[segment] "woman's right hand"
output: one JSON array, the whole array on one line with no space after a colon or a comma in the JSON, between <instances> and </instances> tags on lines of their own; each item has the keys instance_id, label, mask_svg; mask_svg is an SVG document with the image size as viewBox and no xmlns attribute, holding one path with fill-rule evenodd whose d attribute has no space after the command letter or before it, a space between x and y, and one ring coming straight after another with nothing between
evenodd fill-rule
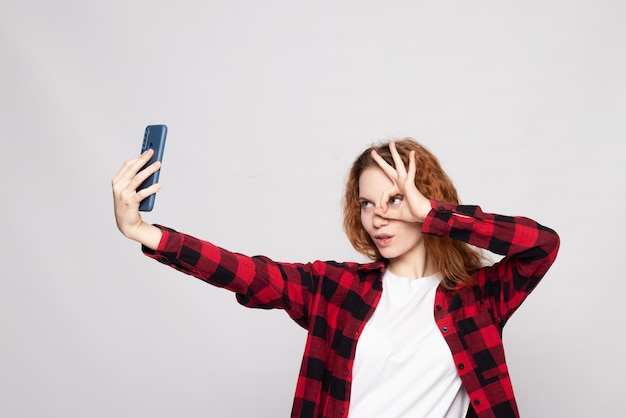
<instances>
[{"instance_id":1,"label":"woman's right hand","mask_svg":"<svg viewBox=\"0 0 626 418\"><path fill-rule=\"evenodd\" d=\"M125 162L112 180L112 184L114 204L114 209L117 227L123 235L155 250L160 242L161 234L160 229L143 221L139 211L139 204L145 198L159 191L162 186L157 183L138 192L136 190L143 181L160 169L160 162L155 162L140 172L142 167L148 162L154 151L150 149L137 157Z\"/></svg>"}]
</instances>

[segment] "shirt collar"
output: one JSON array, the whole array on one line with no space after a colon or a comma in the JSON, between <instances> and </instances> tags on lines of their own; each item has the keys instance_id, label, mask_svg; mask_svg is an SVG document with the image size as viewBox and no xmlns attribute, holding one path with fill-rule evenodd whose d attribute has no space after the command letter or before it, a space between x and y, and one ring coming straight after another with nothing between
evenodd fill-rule
<instances>
[{"instance_id":1,"label":"shirt collar","mask_svg":"<svg viewBox=\"0 0 626 418\"><path fill-rule=\"evenodd\" d=\"M369 263L363 264L358 265L358 270L366 273L376 271L380 271L384 269L386 265L386 262L382 261L375 261Z\"/></svg>"}]
</instances>

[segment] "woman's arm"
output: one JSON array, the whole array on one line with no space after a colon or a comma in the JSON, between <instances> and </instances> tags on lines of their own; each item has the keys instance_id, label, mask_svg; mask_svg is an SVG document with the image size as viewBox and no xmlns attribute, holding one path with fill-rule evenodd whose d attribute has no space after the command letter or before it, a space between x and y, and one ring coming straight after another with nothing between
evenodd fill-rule
<instances>
[{"instance_id":1,"label":"woman's arm","mask_svg":"<svg viewBox=\"0 0 626 418\"><path fill-rule=\"evenodd\" d=\"M476 282L485 296L494 302L495 313L499 318L506 320L540 281L554 261L558 252L560 241L556 232L526 217L497 215L483 212L479 206L461 205L432 201L432 210L423 223L422 233L448 237L506 256L497 263L484 268L475 273Z\"/></svg>"},{"instance_id":2,"label":"woman's arm","mask_svg":"<svg viewBox=\"0 0 626 418\"><path fill-rule=\"evenodd\" d=\"M262 256L251 257L226 250L211 243L159 225L163 238L155 251L143 246L144 254L168 266L218 287L221 287L236 293L238 302L247 307L284 309L297 323L306 328L308 325L311 300L318 286L322 276L337 277L341 275L342 269L322 262L308 263L279 263Z\"/></svg>"},{"instance_id":3,"label":"woman's arm","mask_svg":"<svg viewBox=\"0 0 626 418\"><path fill-rule=\"evenodd\" d=\"M115 216L117 227L124 236L140 243L145 254L176 269L212 284L235 292L240 303L250 307L279 308L287 310L290 316L302 326L306 326L308 319L307 309L314 288L318 282L318 267L323 273L327 267L320 264L298 264L276 263L264 257L249 257L222 249L210 243L170 229L146 223L141 217L138 206L142 200L160 190L160 184L156 184L138 192L135 190L143 181L160 168L160 163L156 162L145 169L141 170L151 157L153 150L149 150L139 156L126 161L112 180Z\"/></svg>"},{"instance_id":4,"label":"woman's arm","mask_svg":"<svg viewBox=\"0 0 626 418\"><path fill-rule=\"evenodd\" d=\"M496 315L506 318L514 311L536 285L553 263L559 248L559 237L554 231L527 218L505 216L485 213L477 206L456 205L442 202L430 201L417 188L415 184L416 165L414 152L410 152L408 168L404 165L392 141L390 148L395 168L373 151L372 156L394 185L382 195L378 215L407 222L422 222L422 233L452 238L505 256L498 264L476 271L475 278L485 297L495 302ZM386 202L395 194L403 197L401 203L393 208L387 207Z\"/></svg>"}]
</instances>

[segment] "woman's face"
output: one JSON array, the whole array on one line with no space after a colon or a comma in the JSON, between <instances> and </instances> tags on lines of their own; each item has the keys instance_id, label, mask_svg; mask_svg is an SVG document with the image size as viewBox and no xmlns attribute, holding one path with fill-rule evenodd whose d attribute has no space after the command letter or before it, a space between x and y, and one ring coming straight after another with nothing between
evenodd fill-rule
<instances>
[{"instance_id":1,"label":"woman's face","mask_svg":"<svg viewBox=\"0 0 626 418\"><path fill-rule=\"evenodd\" d=\"M392 187L393 183L379 167L369 167L363 171L359 179L359 199L361 207L361 221L364 228L369 235L383 257L391 263L402 262L414 262L418 256L425 256L425 249L423 237L421 231L422 223L408 222L387 218L380 207L380 201L384 191ZM401 202L401 197L394 197L388 204L389 208Z\"/></svg>"}]
</instances>

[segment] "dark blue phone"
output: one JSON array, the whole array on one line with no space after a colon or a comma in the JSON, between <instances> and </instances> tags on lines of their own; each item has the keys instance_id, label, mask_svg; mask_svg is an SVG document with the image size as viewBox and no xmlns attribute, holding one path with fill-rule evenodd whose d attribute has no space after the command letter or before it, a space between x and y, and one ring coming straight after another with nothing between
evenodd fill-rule
<instances>
[{"instance_id":1,"label":"dark blue phone","mask_svg":"<svg viewBox=\"0 0 626 418\"><path fill-rule=\"evenodd\" d=\"M149 125L145 129L141 151L141 154L151 148L154 149L154 153L149 161L140 171L144 169L156 161L162 161L167 133L167 125ZM155 201L155 193L140 201L139 211L150 211L153 209ZM158 182L160 170L149 176L137 189L138 191L148 187Z\"/></svg>"}]
</instances>

